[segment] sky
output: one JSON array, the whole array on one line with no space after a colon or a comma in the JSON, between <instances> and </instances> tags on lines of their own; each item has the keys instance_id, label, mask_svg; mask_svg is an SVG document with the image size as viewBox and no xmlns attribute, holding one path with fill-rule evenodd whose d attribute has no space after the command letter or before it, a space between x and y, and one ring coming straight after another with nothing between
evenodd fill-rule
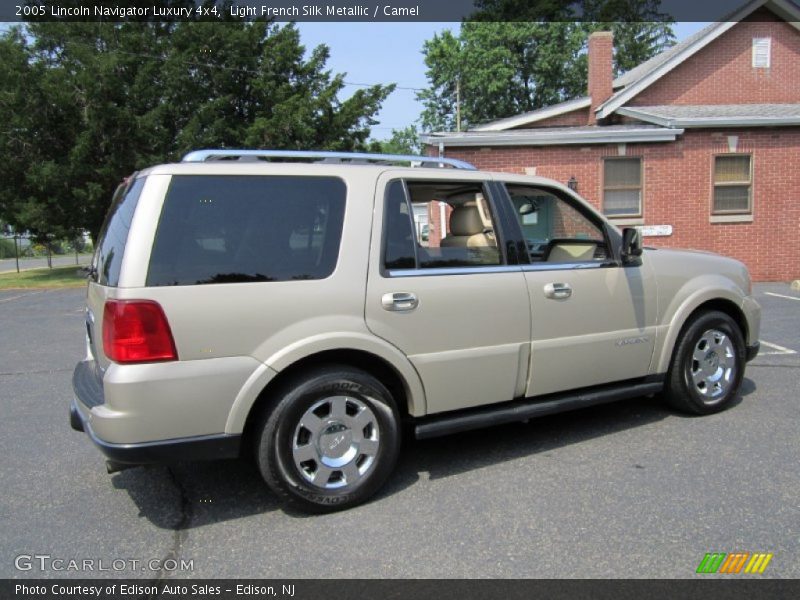
<instances>
[{"instance_id":1,"label":"sky","mask_svg":"<svg viewBox=\"0 0 800 600\"><path fill-rule=\"evenodd\" d=\"M348 22L326 23L309 23L297 24L301 34L301 39L307 50L323 43L330 48L329 68L335 72L343 72L347 74L345 81L352 83L381 84L396 83L399 88L425 88L426 81L422 50L424 41L433 37L435 33L448 29L458 32L459 23L352 23ZM387 98L378 116L379 123L372 128L372 138L385 139L391 137L391 130L404 128L417 120L423 108L416 98L416 92L412 89L397 89ZM678 41L687 37L708 23L675 23L674 30ZM341 98L351 95L359 86L347 85Z\"/></svg>"}]
</instances>

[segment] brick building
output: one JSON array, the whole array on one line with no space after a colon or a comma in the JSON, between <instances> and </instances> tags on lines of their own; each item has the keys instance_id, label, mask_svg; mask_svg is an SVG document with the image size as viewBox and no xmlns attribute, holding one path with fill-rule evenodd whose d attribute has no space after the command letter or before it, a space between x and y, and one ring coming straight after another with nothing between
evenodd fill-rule
<instances>
[{"instance_id":1,"label":"brick building","mask_svg":"<svg viewBox=\"0 0 800 600\"><path fill-rule=\"evenodd\" d=\"M613 41L610 32L595 33L589 39L589 95L459 132L433 133L424 137L430 153L467 160L482 169L546 176L569 184L620 226L641 226L647 245L704 249L734 257L747 264L755 281L786 280L800 277L800 9L789 0L754 0L742 6L729 22L715 23L614 80L612 73Z\"/></svg>"}]
</instances>

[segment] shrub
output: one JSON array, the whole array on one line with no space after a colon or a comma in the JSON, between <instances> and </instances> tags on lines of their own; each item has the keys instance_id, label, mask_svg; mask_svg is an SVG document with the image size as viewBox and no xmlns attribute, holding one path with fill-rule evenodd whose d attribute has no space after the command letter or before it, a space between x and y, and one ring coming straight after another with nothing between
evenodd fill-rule
<instances>
[{"instance_id":1,"label":"shrub","mask_svg":"<svg viewBox=\"0 0 800 600\"><path fill-rule=\"evenodd\" d=\"M14 241L11 239L0 238L0 259L14 258L15 256Z\"/></svg>"}]
</instances>

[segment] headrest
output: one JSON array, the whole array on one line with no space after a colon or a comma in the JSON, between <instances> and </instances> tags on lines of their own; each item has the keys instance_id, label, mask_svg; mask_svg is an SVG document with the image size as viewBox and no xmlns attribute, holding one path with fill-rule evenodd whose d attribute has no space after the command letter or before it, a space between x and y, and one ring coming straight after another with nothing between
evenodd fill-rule
<instances>
[{"instance_id":1,"label":"headrest","mask_svg":"<svg viewBox=\"0 0 800 600\"><path fill-rule=\"evenodd\" d=\"M470 236L484 232L484 226L478 209L475 204L455 207L451 214L449 223L451 235L460 236Z\"/></svg>"}]
</instances>

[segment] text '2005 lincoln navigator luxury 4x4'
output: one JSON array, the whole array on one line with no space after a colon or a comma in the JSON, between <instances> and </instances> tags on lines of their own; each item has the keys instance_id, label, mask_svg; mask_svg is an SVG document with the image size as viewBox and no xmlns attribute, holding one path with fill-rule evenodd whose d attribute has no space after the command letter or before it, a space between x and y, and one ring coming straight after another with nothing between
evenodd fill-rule
<instances>
[{"instance_id":1,"label":"text '2005 lincoln navigator luxury 4x4'","mask_svg":"<svg viewBox=\"0 0 800 600\"><path fill-rule=\"evenodd\" d=\"M271 490L306 510L321 511L352 506L370 497L385 482L396 462L404 423L420 438L514 421L619 399L661 393L673 407L695 414L715 413L730 404L742 381L746 361L757 354L760 313L746 268L735 260L700 252L642 249L636 229L619 231L567 187L548 179L479 172L467 163L440 158L310 152L212 150L189 153L180 164L159 165L135 174L118 189L98 243L88 289L86 317L87 357L75 367L71 424L86 433L107 457L110 472L129 465L252 455Z\"/></svg>"}]
</instances>

